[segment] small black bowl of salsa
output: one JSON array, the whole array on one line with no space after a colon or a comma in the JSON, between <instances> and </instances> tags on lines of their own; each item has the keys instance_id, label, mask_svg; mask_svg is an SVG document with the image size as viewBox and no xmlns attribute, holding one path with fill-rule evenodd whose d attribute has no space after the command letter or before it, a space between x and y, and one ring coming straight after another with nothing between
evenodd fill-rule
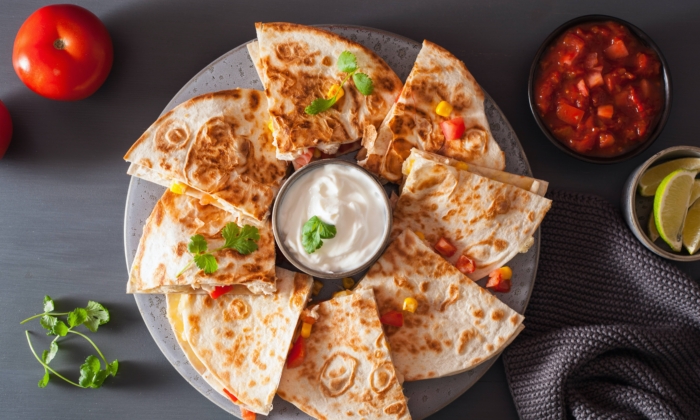
<instances>
[{"instance_id":1,"label":"small black bowl of salsa","mask_svg":"<svg viewBox=\"0 0 700 420\"><path fill-rule=\"evenodd\" d=\"M566 22L549 35L538 50L530 70L528 89L530 107L538 125L553 144L566 153L585 161L597 163L614 163L628 159L644 151L660 134L667 120L671 105L671 81L667 63L655 43L639 28L621 19L602 15L587 15Z\"/></svg>"}]
</instances>

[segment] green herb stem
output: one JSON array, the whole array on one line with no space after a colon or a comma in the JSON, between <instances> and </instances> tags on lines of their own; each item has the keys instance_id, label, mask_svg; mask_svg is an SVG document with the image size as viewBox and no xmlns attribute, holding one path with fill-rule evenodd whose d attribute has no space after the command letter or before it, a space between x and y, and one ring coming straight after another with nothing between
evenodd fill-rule
<instances>
[{"instance_id":1,"label":"green herb stem","mask_svg":"<svg viewBox=\"0 0 700 420\"><path fill-rule=\"evenodd\" d=\"M88 337L80 332L69 329L68 332L71 333L81 336L89 342L97 352L104 362L107 368L109 364L106 359L102 353L93 341Z\"/></svg>"},{"instance_id":2,"label":"green herb stem","mask_svg":"<svg viewBox=\"0 0 700 420\"><path fill-rule=\"evenodd\" d=\"M32 345L29 335L29 331L25 330L25 332L30 349L37 361L46 369L58 377L71 384L75 386L81 388L85 388L78 384L66 378L54 370L47 364L42 361L37 355Z\"/></svg>"},{"instance_id":3,"label":"green herb stem","mask_svg":"<svg viewBox=\"0 0 700 420\"><path fill-rule=\"evenodd\" d=\"M184 272L194 264L194 260L191 260L178 274L177 272L176 278L180 277Z\"/></svg>"},{"instance_id":4,"label":"green herb stem","mask_svg":"<svg viewBox=\"0 0 700 420\"><path fill-rule=\"evenodd\" d=\"M20 322L20 324L23 324L31 320L41 317L45 315L54 316L64 316L70 314L68 313L58 313L50 312L46 312L44 313L38 314L28 318Z\"/></svg>"}]
</instances>

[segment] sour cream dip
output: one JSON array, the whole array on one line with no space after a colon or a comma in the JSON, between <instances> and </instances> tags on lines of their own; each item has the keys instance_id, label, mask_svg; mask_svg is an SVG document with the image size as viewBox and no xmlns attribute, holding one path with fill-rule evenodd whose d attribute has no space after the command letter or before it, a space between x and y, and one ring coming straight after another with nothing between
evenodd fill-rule
<instances>
[{"instance_id":1,"label":"sour cream dip","mask_svg":"<svg viewBox=\"0 0 700 420\"><path fill-rule=\"evenodd\" d=\"M280 192L273 215L276 240L283 253L298 268L318 277L336 278L354 271L360 271L377 258L388 240L391 212L386 193L374 177L363 169L349 162L336 160L326 160L309 164L291 177ZM307 253L302 243L302 232L304 224L315 215L323 222L335 226L337 235L330 239L322 239L323 245L312 253Z\"/></svg>"}]
</instances>

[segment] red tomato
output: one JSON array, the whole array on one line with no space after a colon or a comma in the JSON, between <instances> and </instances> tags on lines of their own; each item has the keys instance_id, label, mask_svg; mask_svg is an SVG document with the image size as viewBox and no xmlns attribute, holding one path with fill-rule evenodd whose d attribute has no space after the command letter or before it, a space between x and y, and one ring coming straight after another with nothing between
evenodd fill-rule
<instances>
[{"instance_id":1,"label":"red tomato","mask_svg":"<svg viewBox=\"0 0 700 420\"><path fill-rule=\"evenodd\" d=\"M435 245L434 247L439 253L445 257L451 257L455 253L457 249L447 240L442 236Z\"/></svg>"},{"instance_id":2,"label":"red tomato","mask_svg":"<svg viewBox=\"0 0 700 420\"><path fill-rule=\"evenodd\" d=\"M390 311L381 316L380 322L385 325L397 327L403 327L403 313L398 311Z\"/></svg>"},{"instance_id":3,"label":"red tomato","mask_svg":"<svg viewBox=\"0 0 700 420\"><path fill-rule=\"evenodd\" d=\"M608 119L612 118L614 112L614 108L613 105L602 105L604 106L599 106L597 109L597 115L602 118Z\"/></svg>"},{"instance_id":4,"label":"red tomato","mask_svg":"<svg viewBox=\"0 0 700 420\"><path fill-rule=\"evenodd\" d=\"M469 274L475 272L475 264L473 260L462 254L457 261L455 265L457 269L461 272L465 274Z\"/></svg>"},{"instance_id":5,"label":"red tomato","mask_svg":"<svg viewBox=\"0 0 700 420\"><path fill-rule=\"evenodd\" d=\"M313 148L310 148L305 152L298 157L293 161L293 166L295 170L297 170L306 165L310 162L313 157Z\"/></svg>"},{"instance_id":6,"label":"red tomato","mask_svg":"<svg viewBox=\"0 0 700 420\"><path fill-rule=\"evenodd\" d=\"M287 360L287 368L294 368L299 366L303 363L305 356L305 352L304 337L299 336L297 340L292 347L289 353Z\"/></svg>"},{"instance_id":7,"label":"red tomato","mask_svg":"<svg viewBox=\"0 0 700 420\"><path fill-rule=\"evenodd\" d=\"M628 49L627 49L625 44L622 40L618 38L614 38L610 46L603 51L609 58L613 59L617 59L625 57L629 55Z\"/></svg>"},{"instance_id":8,"label":"red tomato","mask_svg":"<svg viewBox=\"0 0 700 420\"><path fill-rule=\"evenodd\" d=\"M461 137L465 130L465 126L464 121L462 117L457 117L450 120L445 121L441 123L441 127L446 140L453 140L461 138Z\"/></svg>"},{"instance_id":9,"label":"red tomato","mask_svg":"<svg viewBox=\"0 0 700 420\"><path fill-rule=\"evenodd\" d=\"M32 14L22 25L15 39L13 51L13 65L17 74L24 84L39 95L56 100L76 100L83 99L93 94L103 83L110 72L113 60L113 48L110 36L104 25L93 13L79 6L66 4L44 6Z\"/></svg>"},{"instance_id":10,"label":"red tomato","mask_svg":"<svg viewBox=\"0 0 700 420\"><path fill-rule=\"evenodd\" d=\"M253 412L246 409L242 407L240 407L241 414L242 418L242 420L255 420L256 418L256 413Z\"/></svg>"},{"instance_id":11,"label":"red tomato","mask_svg":"<svg viewBox=\"0 0 700 420\"><path fill-rule=\"evenodd\" d=\"M612 134L608 133L601 133L599 137L599 146L602 148L608 147L614 145L615 141L614 137Z\"/></svg>"},{"instance_id":12,"label":"red tomato","mask_svg":"<svg viewBox=\"0 0 700 420\"><path fill-rule=\"evenodd\" d=\"M511 279L505 279L499 269L491 273L488 281L485 288L490 288L497 292L506 293L511 290Z\"/></svg>"},{"instance_id":13,"label":"red tomato","mask_svg":"<svg viewBox=\"0 0 700 420\"><path fill-rule=\"evenodd\" d=\"M573 126L577 126L583 117L585 113L584 111L572 106L562 102L560 102L557 107L557 117L564 122Z\"/></svg>"},{"instance_id":14,"label":"red tomato","mask_svg":"<svg viewBox=\"0 0 700 420\"><path fill-rule=\"evenodd\" d=\"M226 389L224 387L223 391L231 400L233 403L237 403L238 401L237 397L236 397Z\"/></svg>"},{"instance_id":15,"label":"red tomato","mask_svg":"<svg viewBox=\"0 0 700 420\"><path fill-rule=\"evenodd\" d=\"M2 101L0 101L0 158L1 160L9 146L11 139L13 131L13 127L11 117L9 112Z\"/></svg>"},{"instance_id":16,"label":"red tomato","mask_svg":"<svg viewBox=\"0 0 700 420\"><path fill-rule=\"evenodd\" d=\"M233 290L234 286L233 285L230 285L226 286L216 286L214 290L210 292L210 296L212 299L216 299L222 295L227 293Z\"/></svg>"}]
</instances>

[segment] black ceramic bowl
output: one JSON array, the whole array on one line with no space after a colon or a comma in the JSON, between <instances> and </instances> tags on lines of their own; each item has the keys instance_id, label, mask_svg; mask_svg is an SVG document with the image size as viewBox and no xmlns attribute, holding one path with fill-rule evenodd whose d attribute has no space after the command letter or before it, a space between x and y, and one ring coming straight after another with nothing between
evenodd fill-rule
<instances>
[{"instance_id":1,"label":"black ceramic bowl","mask_svg":"<svg viewBox=\"0 0 700 420\"><path fill-rule=\"evenodd\" d=\"M672 87L668 65L660 50L650 37L640 29L628 22L618 18L604 15L586 15L571 20L556 28L542 43L535 56L530 69L528 84L528 96L531 111L539 127L553 145L569 155L584 161L601 164L617 163L632 158L645 150L658 138L666 123L671 109ZM619 23L627 27L641 42L655 51L661 63L664 83L664 106L649 136L635 147L623 154L611 157L600 157L583 155L567 147L552 134L540 116L537 110L534 89L535 78L538 74L538 68L541 57L546 51L552 42L559 38L565 31L574 26L587 23L598 22L604 22L611 21Z\"/></svg>"}]
</instances>

